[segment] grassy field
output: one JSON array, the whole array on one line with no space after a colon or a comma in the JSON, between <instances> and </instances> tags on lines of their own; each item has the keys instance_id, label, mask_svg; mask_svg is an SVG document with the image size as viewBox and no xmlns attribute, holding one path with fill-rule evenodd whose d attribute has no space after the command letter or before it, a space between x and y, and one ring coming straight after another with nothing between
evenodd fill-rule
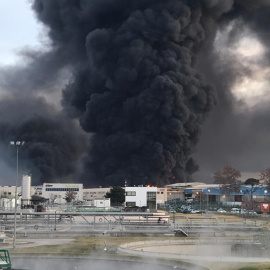
<instances>
[{"instance_id":1,"label":"grassy field","mask_svg":"<svg viewBox=\"0 0 270 270\"><path fill-rule=\"evenodd\" d=\"M36 255L45 254L49 254L62 255L73 256L90 255L97 252L104 252L105 244L107 249L108 253L115 253L116 247L122 244L127 243L139 241L154 240L160 240L169 239L166 237L150 237L144 238L146 237L80 237L69 243L62 245L51 245L31 247L16 248L16 250L11 250L11 253L22 254L38 254Z\"/></svg>"},{"instance_id":2,"label":"grassy field","mask_svg":"<svg viewBox=\"0 0 270 270\"><path fill-rule=\"evenodd\" d=\"M139 258L135 256L116 254L116 247L122 244L127 243L140 241L153 240L164 240L169 238L167 237L100 237L80 237L71 242L67 244L61 245L50 245L33 247L23 248L18 248L15 250L11 250L11 255L15 254L20 255L24 254L29 255L44 255L67 256L95 256L96 254L101 255L111 256L120 258L131 259L136 257L137 259ZM206 267L213 270L270 270L270 263L239 263L205 262L194 262L196 261L190 263L195 263ZM167 262L171 263L172 261L160 258L160 261ZM106 244L107 251L105 253L104 248Z\"/></svg>"}]
</instances>

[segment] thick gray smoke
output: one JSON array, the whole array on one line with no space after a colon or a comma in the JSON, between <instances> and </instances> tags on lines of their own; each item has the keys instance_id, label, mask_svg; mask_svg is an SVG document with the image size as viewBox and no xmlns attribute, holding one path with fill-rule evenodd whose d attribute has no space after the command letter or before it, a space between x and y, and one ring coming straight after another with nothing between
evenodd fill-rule
<instances>
[{"instance_id":1,"label":"thick gray smoke","mask_svg":"<svg viewBox=\"0 0 270 270\"><path fill-rule=\"evenodd\" d=\"M66 181L73 181L74 174L78 173L78 160L85 144L84 136L79 133L75 123L69 121L62 115L46 104L44 100L40 98L35 100L34 98L16 99L17 100L7 98L0 101L0 113L2 117L0 124L0 139L3 145L8 147L11 140L15 140L25 141L24 146L19 150L20 164L20 173L30 173L33 179L36 184L47 181L58 181L63 178ZM15 166L16 150L10 146L9 151L4 153L6 161L9 165Z\"/></svg>"},{"instance_id":2,"label":"thick gray smoke","mask_svg":"<svg viewBox=\"0 0 270 270\"><path fill-rule=\"evenodd\" d=\"M195 177L203 181L210 181L213 172L229 164L244 172L260 172L269 166L269 154L270 148L268 140L270 133L270 129L268 124L270 120L269 97L267 87L264 93L261 97L257 106L249 107L245 106L245 100L236 100L231 91L234 84L241 81L245 77L252 78L254 72L259 78L259 82L265 76L269 84L269 79L263 74L269 69L270 41L270 35L268 26L270 18L270 1L236 0L229 12L225 14L219 22L219 27L222 37L225 41L221 48L209 50L207 54L199 55L197 68L204 76L207 81L211 81L215 88L218 98L218 104L213 111L203 127L203 130L198 147L198 151L195 157L200 165L201 171L195 174ZM237 48L239 39L247 37L253 37L260 41L264 48L264 54L258 59L251 59L247 56L237 58L234 54L230 54L226 52L226 48ZM250 51L256 50L253 43L247 40L246 45ZM251 93L247 89L244 95L248 97ZM260 93L259 86L252 91ZM256 102L256 96L253 101Z\"/></svg>"},{"instance_id":3,"label":"thick gray smoke","mask_svg":"<svg viewBox=\"0 0 270 270\"><path fill-rule=\"evenodd\" d=\"M69 115L80 118L81 127L87 132L92 133L88 159L85 168L85 175L107 184L123 183L125 179L134 184L161 183L169 181L173 178L182 181L186 180L187 176L196 170L197 166L190 157L200 133L200 126L205 117L214 105L215 99L212 88L206 84L193 67L194 54L203 44L206 38L202 17L202 6L200 1L195 1L191 5L179 0L163 1L124 1L38 1L33 4L40 20L50 27L49 34L55 47L77 56L73 80L64 91L63 104Z\"/></svg>"},{"instance_id":4,"label":"thick gray smoke","mask_svg":"<svg viewBox=\"0 0 270 270\"><path fill-rule=\"evenodd\" d=\"M225 61L215 49L217 33L223 35L229 27L228 46L234 44L241 34L243 27L253 32L268 46L269 35L267 31L269 8L268 1L225 0L125 0L34 0L33 7L38 18L47 28L51 42L49 50L44 53L25 52L26 57L31 59L31 64L24 68L1 73L2 87L17 94L27 93L35 103L39 96L50 96L64 87L60 82L64 79L69 78L63 91L62 105L66 116L58 109L57 117L48 110L40 110L39 120L32 115L19 126L9 123L9 127L3 126L3 138L8 138L10 131L28 139L28 133L36 135L35 140L46 145L38 156L27 151L28 164L34 164L39 172L41 181L45 179L68 175L76 175L76 162L83 156L84 142L80 139L81 133L71 119L79 119L82 129L89 134L89 146L83 158L84 167L81 180L87 185L122 185L126 179L131 184L163 184L168 182L185 181L199 168L191 156L199 140L203 122L218 100L218 105L205 128L198 158L200 162L211 160L221 167L228 164L219 165L211 145L219 142L219 150L230 134L223 132L223 128L230 130L238 125L234 111L234 99L230 90L234 82L244 74L248 74L250 70L229 58ZM57 153L68 160L61 159L59 169L58 162L51 159L41 166L40 155L46 159L48 152L52 158ZM47 147L44 131L54 134L54 147ZM250 125L250 119L240 123L244 128ZM40 127L33 131L34 123L39 123ZM235 131L238 135L238 143L242 133ZM57 139L63 137L65 142ZM236 142L235 147L241 147Z\"/></svg>"}]
</instances>

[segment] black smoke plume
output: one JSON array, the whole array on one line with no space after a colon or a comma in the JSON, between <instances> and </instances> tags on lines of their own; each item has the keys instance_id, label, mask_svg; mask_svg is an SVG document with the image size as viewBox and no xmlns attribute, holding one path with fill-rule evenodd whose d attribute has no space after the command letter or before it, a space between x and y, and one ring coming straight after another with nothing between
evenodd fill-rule
<instances>
[{"instance_id":1,"label":"black smoke plume","mask_svg":"<svg viewBox=\"0 0 270 270\"><path fill-rule=\"evenodd\" d=\"M21 147L19 147L19 159L20 173L27 173L33 176L33 184L40 184L44 182L59 181L72 181L75 174L79 172L78 161L85 145L85 138L78 130L75 123L68 121L64 116L57 112L41 98L34 100L33 98L30 100L26 98L16 100L7 98L0 101L0 113L2 117L0 124L0 138L2 145L9 146L9 151L5 153L7 165L13 165L15 170L16 149L10 145L10 141L21 141L26 143Z\"/></svg>"},{"instance_id":2,"label":"black smoke plume","mask_svg":"<svg viewBox=\"0 0 270 270\"><path fill-rule=\"evenodd\" d=\"M187 177L196 167L190 157L199 135L201 123L216 101L212 89L193 68L194 54L202 45L206 37L202 20L202 5L197 1L190 5L185 1L119 1L38 1L33 4L39 18L49 27L54 46L78 56L75 68L73 82L68 85L63 93L63 105L70 116L79 117L82 128L87 132L92 133L89 152L84 174L105 184L114 184L128 182L133 184L164 183L173 177L180 181L185 181Z\"/></svg>"},{"instance_id":3,"label":"black smoke plume","mask_svg":"<svg viewBox=\"0 0 270 270\"><path fill-rule=\"evenodd\" d=\"M243 28L248 28L269 48L269 35L267 31L270 9L268 1L236 0L135 0L34 0L33 5L36 16L46 26L51 43L45 52L24 52L25 57L32 60L27 67L3 72L0 76L1 84L4 89L16 94L12 99L21 109L18 124L3 122L1 130L2 140L9 138L12 133L29 141L25 159L32 171L38 171L40 180L78 175L78 162L83 160L83 170L80 179L87 185L122 185L125 180L132 184L160 184L187 181L199 167L191 156L199 140L203 122L218 100L218 105L204 129L201 151L198 155L199 162L211 160L218 164L217 154L211 145L219 141L219 149L223 148L223 139L230 137L223 129L233 126L238 139L234 145L239 148L242 133L236 128L241 117L235 118L234 103L231 87L240 78L250 73L250 69L231 58L224 60L215 49L217 34L224 34L229 27L228 46L233 45L241 36ZM50 103L52 94L58 93L62 89L62 104L64 112L60 109L52 113L49 105L39 106L39 96L49 97L45 103ZM23 93L27 93L28 97L41 110L35 110L25 119L20 118L24 114L23 99L16 99ZM89 134L89 146L85 155L86 146L82 138ZM245 128L249 127L249 121L242 121L241 125ZM78 119L85 136L78 129L76 123ZM226 144L223 150L230 149ZM265 60L264 65L270 64Z\"/></svg>"}]
</instances>

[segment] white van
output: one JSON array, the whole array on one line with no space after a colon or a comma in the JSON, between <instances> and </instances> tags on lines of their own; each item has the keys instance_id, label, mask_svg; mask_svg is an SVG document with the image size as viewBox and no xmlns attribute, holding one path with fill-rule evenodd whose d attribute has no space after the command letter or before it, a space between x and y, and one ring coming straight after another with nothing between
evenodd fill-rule
<instances>
[{"instance_id":1,"label":"white van","mask_svg":"<svg viewBox=\"0 0 270 270\"><path fill-rule=\"evenodd\" d=\"M231 211L231 213L239 214L240 213L240 209L238 208L232 208Z\"/></svg>"}]
</instances>

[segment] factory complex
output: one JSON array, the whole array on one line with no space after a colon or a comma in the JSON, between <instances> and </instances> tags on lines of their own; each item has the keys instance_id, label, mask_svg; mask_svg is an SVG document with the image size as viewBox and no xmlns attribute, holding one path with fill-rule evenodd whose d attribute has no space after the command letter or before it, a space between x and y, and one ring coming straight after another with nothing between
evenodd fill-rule
<instances>
[{"instance_id":1,"label":"factory complex","mask_svg":"<svg viewBox=\"0 0 270 270\"><path fill-rule=\"evenodd\" d=\"M167 204L180 203L192 204L193 203L201 204L205 203L210 204L221 204L241 207L242 204L248 204L251 200L260 203L270 203L270 192L267 186L262 185L257 187L241 186L238 191L232 191L227 194L222 193L220 185L216 184L208 184L197 182L191 182L189 183L175 183L161 188L152 186L127 186L122 188L125 189L125 202L122 206L132 208L136 207L140 208L144 207L151 210L154 210ZM82 183L45 183L39 186L31 186L31 176L24 175L21 182L21 186L0 186L0 208L3 210L13 210L15 206L15 193L17 189L17 205L22 208L28 208L39 203L38 199L42 197L44 205L63 205L68 204L66 198L67 194L71 192L73 196L69 204L76 205L83 205L88 207L101 208L107 208L111 207L110 199L106 198L106 194L111 191L111 187L105 188L101 187L97 188L84 188Z\"/></svg>"}]
</instances>

